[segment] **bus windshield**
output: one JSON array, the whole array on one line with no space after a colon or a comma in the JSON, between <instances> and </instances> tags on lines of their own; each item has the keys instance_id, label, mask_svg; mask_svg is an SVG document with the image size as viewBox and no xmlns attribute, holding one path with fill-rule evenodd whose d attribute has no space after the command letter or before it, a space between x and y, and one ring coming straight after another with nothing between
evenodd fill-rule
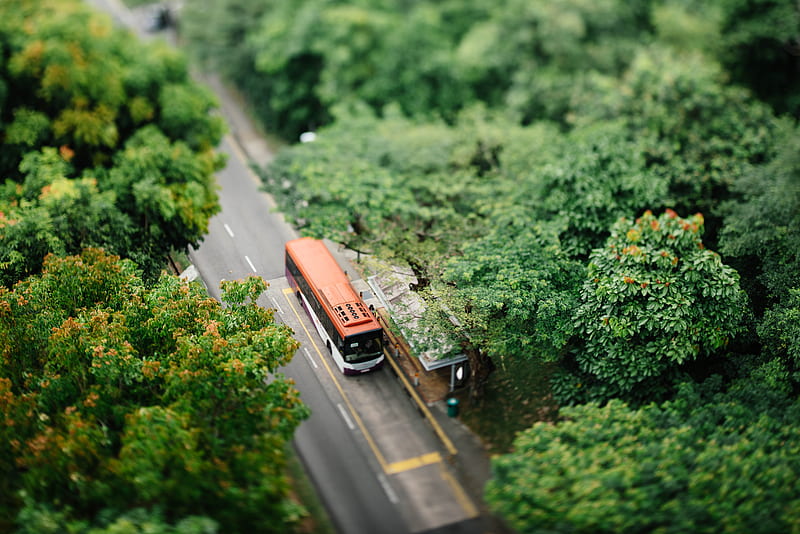
<instances>
[{"instance_id":1,"label":"bus windshield","mask_svg":"<svg viewBox=\"0 0 800 534\"><path fill-rule=\"evenodd\" d=\"M350 363L355 363L369 360L377 358L382 354L382 331L373 331L345 338L343 355L345 360Z\"/></svg>"}]
</instances>

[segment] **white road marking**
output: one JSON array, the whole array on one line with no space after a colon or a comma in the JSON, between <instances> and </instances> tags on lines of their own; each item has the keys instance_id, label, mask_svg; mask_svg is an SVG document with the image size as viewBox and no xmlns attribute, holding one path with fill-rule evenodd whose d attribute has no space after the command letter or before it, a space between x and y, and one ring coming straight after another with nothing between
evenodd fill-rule
<instances>
[{"instance_id":1,"label":"white road marking","mask_svg":"<svg viewBox=\"0 0 800 534\"><path fill-rule=\"evenodd\" d=\"M337 406L341 414L348 426L351 430L355 430L355 426L354 424L347 413L345 408L344 407L341 403L337 403Z\"/></svg>"},{"instance_id":2,"label":"white road marking","mask_svg":"<svg viewBox=\"0 0 800 534\"><path fill-rule=\"evenodd\" d=\"M254 274L258 272L254 265L248 256L245 256L245 259L251 268Z\"/></svg>"},{"instance_id":3,"label":"white road marking","mask_svg":"<svg viewBox=\"0 0 800 534\"><path fill-rule=\"evenodd\" d=\"M271 296L272 297L270 297L280 315L284 315L284 313L280 306L275 298Z\"/></svg>"},{"instance_id":4,"label":"white road marking","mask_svg":"<svg viewBox=\"0 0 800 534\"><path fill-rule=\"evenodd\" d=\"M303 347L305 353L309 361L314 368L317 369L318 367L311 354L307 348Z\"/></svg>"},{"instance_id":5,"label":"white road marking","mask_svg":"<svg viewBox=\"0 0 800 534\"><path fill-rule=\"evenodd\" d=\"M224 227L227 232L231 238L233 238L235 237L233 232L229 226L227 225L229 224L224 224Z\"/></svg>"},{"instance_id":6,"label":"white road marking","mask_svg":"<svg viewBox=\"0 0 800 534\"><path fill-rule=\"evenodd\" d=\"M387 479L383 473L378 473L377 477L386 494L389 499L393 504L397 504L399 502L399 498L395 492L391 487Z\"/></svg>"}]
</instances>

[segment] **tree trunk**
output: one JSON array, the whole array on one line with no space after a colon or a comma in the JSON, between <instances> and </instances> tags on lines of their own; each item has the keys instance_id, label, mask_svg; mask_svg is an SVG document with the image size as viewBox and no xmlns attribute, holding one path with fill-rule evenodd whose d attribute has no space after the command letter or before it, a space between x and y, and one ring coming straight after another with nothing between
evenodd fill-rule
<instances>
[{"instance_id":1,"label":"tree trunk","mask_svg":"<svg viewBox=\"0 0 800 534\"><path fill-rule=\"evenodd\" d=\"M491 358L487 356L477 349L471 348L465 351L468 357L470 367L469 394L471 400L480 403L484 395L486 386L488 383L490 374L494 371L495 366Z\"/></svg>"}]
</instances>

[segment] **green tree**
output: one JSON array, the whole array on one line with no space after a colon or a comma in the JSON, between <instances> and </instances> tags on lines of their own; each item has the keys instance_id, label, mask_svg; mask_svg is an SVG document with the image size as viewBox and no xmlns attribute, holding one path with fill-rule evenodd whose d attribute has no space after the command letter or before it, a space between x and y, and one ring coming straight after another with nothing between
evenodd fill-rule
<instances>
[{"instance_id":1,"label":"green tree","mask_svg":"<svg viewBox=\"0 0 800 534\"><path fill-rule=\"evenodd\" d=\"M200 91L188 81L188 69L182 57L163 43L144 44L136 42L133 36L113 29L110 20L73 0L49 0L42 2L27 2L21 6L6 4L0 7L3 22L0 26L0 40L6 44L8 60L1 72L8 91L2 118L12 134L4 140L3 177L16 177L18 163L25 152L36 151L45 146L65 147L72 153L71 157L79 172L85 168L108 163L110 156L139 128L148 123L156 123L166 128L179 139L188 134L199 141L195 146L211 147L219 141L220 119L208 116L209 102L199 101L195 95ZM192 127L179 132L171 126L176 111L187 109L193 114ZM190 97L178 103L172 95L176 87Z\"/></svg>"},{"instance_id":2,"label":"green tree","mask_svg":"<svg viewBox=\"0 0 800 534\"><path fill-rule=\"evenodd\" d=\"M597 80L593 90L586 90L574 101L572 109L576 126L621 119L625 122L628 134L640 144L647 171L661 177L666 184L672 207L680 211L691 212L699 211L709 216L707 223L710 242L715 244L719 223L716 214L720 203L731 197L731 187L735 178L749 170L751 166L772 158L778 123L768 106L754 99L748 91L728 83L724 69L697 51L678 53L673 48L656 45L638 50L625 74L617 81Z\"/></svg>"},{"instance_id":3,"label":"green tree","mask_svg":"<svg viewBox=\"0 0 800 534\"><path fill-rule=\"evenodd\" d=\"M582 77L591 71L614 76L622 72L650 31L648 1L636 2L564 0L544 3L533 3L522 0L510 0L497 5L486 19L474 24L458 45L456 57L460 68L481 94L481 100L508 106L524 124L544 119L567 123L571 96L581 94ZM502 100L496 102L492 95L499 86L502 90Z\"/></svg>"},{"instance_id":4,"label":"green tree","mask_svg":"<svg viewBox=\"0 0 800 534\"><path fill-rule=\"evenodd\" d=\"M634 410L616 399L601 407L593 403L561 410L561 423L539 423L517 436L513 452L492 460L493 477L486 488L486 498L491 508L506 519L517 532L676 532L746 532L764 533L792 531L799 523L798 509L800 432L796 424L800 404L755 381L744 380L725 393L718 376L702 386L684 385L674 400L660 406L653 404Z\"/></svg>"},{"instance_id":5,"label":"green tree","mask_svg":"<svg viewBox=\"0 0 800 534\"><path fill-rule=\"evenodd\" d=\"M101 247L134 259L144 268L147 280L154 280L163 267L165 256L172 250L199 243L206 231L209 218L219 210L213 173L221 164L221 158L208 151L198 155L180 141L172 143L155 127L149 125L130 138L124 150L115 156L113 168L88 170L78 177L73 169L53 147L26 154L20 166L25 176L20 188L10 181L0 193L0 234L8 245L0 254L0 281L9 286L26 275L37 272L45 255L50 252L61 254L77 254L86 246Z\"/></svg>"},{"instance_id":6,"label":"green tree","mask_svg":"<svg viewBox=\"0 0 800 534\"><path fill-rule=\"evenodd\" d=\"M786 90L800 83L800 6L790 0L727 0L718 3L722 16L720 56L723 63L736 81L750 87L759 97L773 106L777 113L789 113L796 118L800 116L800 99L796 91Z\"/></svg>"},{"instance_id":7,"label":"green tree","mask_svg":"<svg viewBox=\"0 0 800 534\"><path fill-rule=\"evenodd\" d=\"M800 287L789 290L782 300L781 304L767 310L762 320L758 325L758 333L763 346L764 365L766 370L773 371L776 375L774 382L775 388L797 390L800 379Z\"/></svg>"},{"instance_id":8,"label":"green tree","mask_svg":"<svg viewBox=\"0 0 800 534\"><path fill-rule=\"evenodd\" d=\"M592 252L578 307L574 314L578 336L585 342L575 350L574 361L579 370L578 377L563 381L557 392L563 401L573 402L577 399L605 399L640 393L644 385L647 398L653 393L652 387L680 365L723 349L742 328L743 310L747 309L746 296L739 286L739 277L735 270L723 264L718 254L704 248L702 241L703 219L700 213L683 220L672 209L657 217L648 211L634 221L622 219L615 224L605 246Z\"/></svg>"},{"instance_id":9,"label":"green tree","mask_svg":"<svg viewBox=\"0 0 800 534\"><path fill-rule=\"evenodd\" d=\"M123 151L116 154L113 167L105 174L98 173L102 191L109 191L114 194L117 208L129 218L136 231L132 237L129 255L144 267L149 267L154 260L161 260L172 249L182 250L189 244L198 245L207 230L209 218L219 211L217 188L213 173L222 166L224 158L209 151L195 153L182 141L172 141L154 126L148 126L141 129L130 138Z\"/></svg>"},{"instance_id":10,"label":"green tree","mask_svg":"<svg viewBox=\"0 0 800 534\"><path fill-rule=\"evenodd\" d=\"M742 273L743 284L750 296L756 318L756 329L762 348L762 363L778 369L791 379L784 385L797 390L800 367L798 339L796 331L798 303L796 294L800 284L800 239L796 230L800 225L800 138L796 126L787 123L781 133L778 151L774 158L738 177L733 188L739 197L722 205L724 223L720 239L721 250Z\"/></svg>"},{"instance_id":11,"label":"green tree","mask_svg":"<svg viewBox=\"0 0 800 534\"><path fill-rule=\"evenodd\" d=\"M0 389L6 426L0 445L11 457L2 463L4 517L16 518L21 529L29 518L49 518L64 529L68 525L104 528L144 509L146 516L177 528L200 510L227 531L282 532L302 510L288 498L285 449L297 425L308 414L291 382L276 371L290 360L298 346L289 329L275 324L272 312L254 304L267 285L259 279L227 283L223 290L226 308L207 296L200 287L164 274L151 289L146 288L132 263L89 248L81 255L62 259L48 255L43 272L0 292Z\"/></svg>"},{"instance_id":12,"label":"green tree","mask_svg":"<svg viewBox=\"0 0 800 534\"><path fill-rule=\"evenodd\" d=\"M409 116L427 115L431 112L450 118L475 99L469 81L462 78L453 66L453 44L473 22L485 15L487 9L475 2L455 2L398 4L393 2L328 2L313 0L298 2L265 1L244 3L239 0L227 0L211 7L197 1L187 3L187 36L191 49L210 64L221 66L222 72L250 95L264 123L287 139L296 139L300 132L326 125L333 119L333 109L342 102L362 101L379 114L386 105L395 104Z\"/></svg>"},{"instance_id":13,"label":"green tree","mask_svg":"<svg viewBox=\"0 0 800 534\"><path fill-rule=\"evenodd\" d=\"M554 156L545 164L530 168L516 176L510 176L511 186L517 188L511 200L518 207L526 208L532 221L556 221L560 226L559 238L562 246L572 257L585 259L591 250L602 245L612 224L624 215L640 210L642 205L659 206L670 204L668 182L647 167L647 140L645 135L634 141L629 140L627 130L621 123L611 121L578 128L561 137L549 140Z\"/></svg>"},{"instance_id":14,"label":"green tree","mask_svg":"<svg viewBox=\"0 0 800 534\"><path fill-rule=\"evenodd\" d=\"M509 222L482 238L465 245L462 255L451 258L446 264L440 283L434 284L433 299L429 299L427 314L441 314L441 319L429 318L429 329L444 329L440 336L454 329L455 324L445 319L452 317L457 325L454 334L473 356L470 360L473 394L478 395L491 367L488 357L496 366L508 358L543 361L556 361L574 333L571 312L578 305L577 297L583 274L583 265L569 258L561 248L554 228L543 225L531 227L509 214Z\"/></svg>"},{"instance_id":15,"label":"green tree","mask_svg":"<svg viewBox=\"0 0 800 534\"><path fill-rule=\"evenodd\" d=\"M7 59L0 67L0 78L6 91L0 110L0 122L4 132L0 154L0 178L7 181L0 191L0 237L5 245L0 252L0 282L9 286L26 275L37 272L46 253L77 254L86 246L99 247L138 261L148 280L154 280L162 268L165 254L172 248L181 249L202 239L209 219L218 209L213 174L224 162L211 151L222 136L222 121L209 113L215 104L207 91L192 84L184 58L164 44L140 44L129 34L113 30L110 20L88 10L82 3L71 0L49 0L18 5L0 4L0 43Z\"/></svg>"},{"instance_id":16,"label":"green tree","mask_svg":"<svg viewBox=\"0 0 800 534\"><path fill-rule=\"evenodd\" d=\"M483 202L491 202L492 187L497 183L492 173L496 160L491 153L493 149L473 129L466 134L440 121L419 124L406 118L396 110L387 110L386 118L380 120L368 110L343 110L337 125L320 131L317 141L284 150L264 172L265 185L293 221L308 235L330 237L357 250L389 252L412 266L421 280L429 278L428 269L435 270L436 266L428 264L444 250L453 250L460 246L458 239L479 234L482 227ZM488 121L483 121L493 134L501 130Z\"/></svg>"},{"instance_id":17,"label":"green tree","mask_svg":"<svg viewBox=\"0 0 800 534\"><path fill-rule=\"evenodd\" d=\"M754 302L764 307L780 302L790 289L800 286L800 237L796 230L800 224L800 133L795 124L785 123L779 132L775 157L737 176L733 189L738 198L731 200L723 205L724 223L720 239L721 251L736 260L757 286L751 289Z\"/></svg>"}]
</instances>

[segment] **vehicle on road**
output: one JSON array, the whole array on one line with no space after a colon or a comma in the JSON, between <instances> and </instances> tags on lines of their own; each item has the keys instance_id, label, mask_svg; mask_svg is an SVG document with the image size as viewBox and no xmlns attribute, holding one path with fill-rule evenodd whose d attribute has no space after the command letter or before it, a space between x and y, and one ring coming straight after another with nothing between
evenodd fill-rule
<instances>
[{"instance_id":1,"label":"vehicle on road","mask_svg":"<svg viewBox=\"0 0 800 534\"><path fill-rule=\"evenodd\" d=\"M287 280L301 302L340 371L346 375L360 374L380 367L384 363L383 342L383 331L372 310L367 308L360 296L351 285L347 276L323 242L312 238L301 238L287 242L285 248L285 266Z\"/></svg>"}]
</instances>

